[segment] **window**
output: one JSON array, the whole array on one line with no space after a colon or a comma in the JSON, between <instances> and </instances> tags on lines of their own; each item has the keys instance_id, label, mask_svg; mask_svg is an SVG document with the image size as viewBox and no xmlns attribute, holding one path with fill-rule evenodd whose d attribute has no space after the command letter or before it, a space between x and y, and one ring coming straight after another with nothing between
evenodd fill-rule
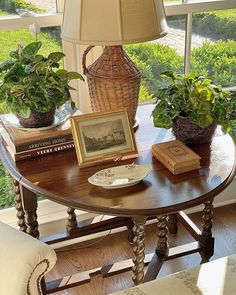
<instances>
[{"instance_id":1,"label":"window","mask_svg":"<svg viewBox=\"0 0 236 295\"><path fill-rule=\"evenodd\" d=\"M228 10L222 10L200 13L194 13L192 18L193 22L193 32L191 56L191 68L198 73L210 76L218 84L220 84L224 87L231 87L236 85L236 34L235 30L236 24L236 9L232 9ZM203 39L199 45L194 43L194 35Z\"/></svg>"},{"instance_id":2,"label":"window","mask_svg":"<svg viewBox=\"0 0 236 295\"><path fill-rule=\"evenodd\" d=\"M163 38L151 42L131 45L126 46L126 50L137 65L141 68L143 77L140 93L140 101L147 101L153 98L153 92L155 93L159 86L163 86L168 82L160 77L160 73L167 70L172 70L181 73L192 70L202 75L211 77L216 84L220 84L224 87L232 87L236 86L236 35L235 31L236 23L236 1L219 1L213 0L207 1L201 0L195 1L191 0L182 2L180 1L164 0L169 30L168 35Z\"/></svg>"},{"instance_id":3,"label":"window","mask_svg":"<svg viewBox=\"0 0 236 295\"><path fill-rule=\"evenodd\" d=\"M163 81L160 77L160 72L168 69L186 73L191 69L214 76L217 82L223 85L232 87L236 86L236 40L235 36L236 20L236 0L164 0L168 24L170 28L170 32L166 37L147 43L128 45L126 49L138 66L142 69L144 77L140 93L141 101L152 99L152 93ZM86 47L73 45L66 42L62 44L59 37L63 10L64 0L2 0L0 7L0 45L0 62L6 58L10 48L14 49L19 41L23 39L27 42L34 39L28 32L28 26L36 21L42 29L42 39L49 51L62 47L66 55L65 65L68 69L82 72L81 65L81 54ZM8 196L12 199L13 195L11 191L11 180L0 163L0 207L8 206ZM82 98L79 103L84 112L89 110L89 101L86 82L74 94L75 99ZM99 56L101 48L95 47L91 56L91 61ZM19 3L26 5L22 7L6 8L3 3L13 4ZM24 16L28 9L28 17ZM0 112L4 111L0 104ZM7 185L4 184L7 178Z\"/></svg>"}]
</instances>

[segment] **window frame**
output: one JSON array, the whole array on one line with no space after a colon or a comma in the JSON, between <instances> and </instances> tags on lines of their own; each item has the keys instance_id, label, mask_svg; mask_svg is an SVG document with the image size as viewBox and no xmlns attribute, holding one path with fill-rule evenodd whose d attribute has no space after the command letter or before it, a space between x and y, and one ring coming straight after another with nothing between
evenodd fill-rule
<instances>
[{"instance_id":1,"label":"window frame","mask_svg":"<svg viewBox=\"0 0 236 295\"><path fill-rule=\"evenodd\" d=\"M190 71L191 48L192 32L192 23L193 13L197 13L202 12L218 10L224 10L236 8L236 0L208 0L204 1L196 0L191 1L189 0L182 0L182 3L164 2L166 16L186 15L185 43L184 66L185 73ZM36 14L35 16L23 17L16 15L0 17L0 30L12 30L25 28L27 29L32 22L37 22L42 27L61 26L63 21L63 15L65 0L55 0L57 9L57 13L41 14ZM63 50L66 56L65 61L65 69L83 72L80 61L85 47L68 43L62 40ZM87 85L83 84L80 82L75 82L73 86L77 89L76 93L72 93L72 97L83 112L91 111ZM88 62L91 63L99 56L102 48L96 47L88 57ZM83 97L83 100L79 99ZM235 88L236 86L231 88Z\"/></svg>"},{"instance_id":2,"label":"window frame","mask_svg":"<svg viewBox=\"0 0 236 295\"><path fill-rule=\"evenodd\" d=\"M192 37L192 17L193 13L219 10L236 9L236 0L192 1L187 1L183 0L182 3L164 2L166 16L187 15L185 43L185 73L190 70L191 39ZM28 28L30 24L37 22L41 27L62 26L64 5L65 0L56 0L57 11L56 13L42 14L36 14L35 16L23 17L17 15L5 16L0 16L0 31ZM63 51L66 55L65 62L65 67L69 70L74 70L82 73L81 61L81 59L83 52L86 47L68 43L62 40ZM44 201L39 203L39 210L41 206L42 214L38 214L43 216L44 206L50 205L52 213L45 223L46 224L45 228L48 228L52 222L57 221L51 226L55 232L63 229L58 227L58 220L65 220L65 213L58 209L56 204L47 200ZM79 107L85 112L89 112L90 110L89 97L87 83L78 82L78 84L76 84L77 92L72 94L73 97ZM0 220L3 216L5 222L13 223L12 219L15 214L15 208L11 208L0 211ZM88 57L88 63L91 63L97 59L101 52L101 47L97 47L90 54ZM79 210L79 215L84 216L85 212ZM229 89L236 89L236 86ZM63 222L59 222L60 226Z\"/></svg>"}]
</instances>

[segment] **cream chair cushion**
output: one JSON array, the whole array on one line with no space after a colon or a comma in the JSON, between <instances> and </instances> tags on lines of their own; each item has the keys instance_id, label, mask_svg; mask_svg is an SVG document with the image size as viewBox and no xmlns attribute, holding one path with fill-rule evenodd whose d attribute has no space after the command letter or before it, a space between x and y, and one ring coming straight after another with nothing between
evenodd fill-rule
<instances>
[{"instance_id":1,"label":"cream chair cushion","mask_svg":"<svg viewBox=\"0 0 236 295\"><path fill-rule=\"evenodd\" d=\"M203 264L201 266L186 270L146 283L140 285L136 287L111 294L114 295L154 295L156 294L165 295L231 295L236 294L236 255L221 258L211 262Z\"/></svg>"},{"instance_id":2,"label":"cream chair cushion","mask_svg":"<svg viewBox=\"0 0 236 295\"><path fill-rule=\"evenodd\" d=\"M0 295L39 295L43 294L40 287L41 278L56 264L56 255L54 251L51 247L36 239L7 225L0 222Z\"/></svg>"}]
</instances>

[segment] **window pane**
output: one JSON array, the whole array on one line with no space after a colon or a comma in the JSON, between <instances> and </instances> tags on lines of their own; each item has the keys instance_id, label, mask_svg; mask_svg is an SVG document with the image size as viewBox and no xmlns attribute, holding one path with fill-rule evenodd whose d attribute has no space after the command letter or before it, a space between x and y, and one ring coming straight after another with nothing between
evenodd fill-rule
<instances>
[{"instance_id":1,"label":"window pane","mask_svg":"<svg viewBox=\"0 0 236 295\"><path fill-rule=\"evenodd\" d=\"M193 19L193 32L199 36L199 44L192 45L191 66L193 70L200 74L206 75L210 77L218 84L222 84L224 87L236 85L236 13L236 9L230 9L232 10L227 10L203 13L199 14L194 14Z\"/></svg>"},{"instance_id":2,"label":"window pane","mask_svg":"<svg viewBox=\"0 0 236 295\"><path fill-rule=\"evenodd\" d=\"M28 12L32 12L40 14L41 13L49 13L56 12L56 0L48 0L46 1L34 0L14 1L11 0L7 1L0 1L0 10L5 14L24 14Z\"/></svg>"},{"instance_id":3,"label":"window pane","mask_svg":"<svg viewBox=\"0 0 236 295\"><path fill-rule=\"evenodd\" d=\"M21 30L5 31L0 31L0 62L1 62L9 58L9 51L16 49L19 43L26 45L36 40L35 36L31 35L27 29L19 29ZM51 27L49 28L42 28L40 33L38 35L37 40L43 43L42 47L40 50L40 54L47 54L53 51L61 51L60 27Z\"/></svg>"},{"instance_id":4,"label":"window pane","mask_svg":"<svg viewBox=\"0 0 236 295\"><path fill-rule=\"evenodd\" d=\"M32 5L33 5L39 9L44 10L46 12L56 12L56 0L25 0L25 2L30 3Z\"/></svg>"},{"instance_id":5,"label":"window pane","mask_svg":"<svg viewBox=\"0 0 236 295\"><path fill-rule=\"evenodd\" d=\"M163 38L158 40L158 43L161 44L166 45L170 47L175 50L178 55L183 57L184 56L185 48L185 38L186 20L186 16L184 15L180 15L178 16L172 16L167 18L167 19L169 30L168 34Z\"/></svg>"},{"instance_id":6,"label":"window pane","mask_svg":"<svg viewBox=\"0 0 236 295\"><path fill-rule=\"evenodd\" d=\"M184 48L185 38L184 27L179 27L179 17L168 18L168 24L170 28L169 32L166 36L161 39L155 40L151 42L147 42L139 44L133 44L125 46L126 51L137 66L141 69L142 73L142 79L140 93L139 98L140 102L147 101L153 99L153 95L157 90L159 88L167 84L166 80L160 77L160 73L170 70L176 71L182 74L184 67Z\"/></svg>"}]
</instances>

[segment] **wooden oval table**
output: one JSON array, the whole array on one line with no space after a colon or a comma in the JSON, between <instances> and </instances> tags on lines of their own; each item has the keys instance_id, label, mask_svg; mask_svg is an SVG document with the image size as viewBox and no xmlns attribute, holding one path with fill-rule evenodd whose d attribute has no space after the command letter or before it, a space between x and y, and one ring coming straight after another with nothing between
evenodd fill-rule
<instances>
[{"instance_id":1,"label":"wooden oval table","mask_svg":"<svg viewBox=\"0 0 236 295\"><path fill-rule=\"evenodd\" d=\"M213 255L214 241L211 230L212 226L213 207L212 203L215 196L225 189L233 179L235 175L235 144L229 135L222 135L215 136L211 144L207 144L190 147L201 156L201 169L175 176L160 163L152 157L151 150L152 144L170 140L172 135L166 130L154 128L150 116L153 105L144 105L139 107L138 114L141 123L135 135L139 152L139 158L115 163L107 163L79 169L75 152L71 151L48 155L38 158L21 161L15 164L1 144L1 160L15 180L16 200L20 228L38 238L37 217L36 211L37 207L36 194L40 194L53 201L69 207L68 212L69 216L68 231L72 237L76 237L76 222L74 209L80 209L92 212L116 216L119 226L124 225L123 221L126 220L126 225L133 228L133 248L134 256L133 260L134 284L139 284L145 281L155 278L162 264L165 260L196 252L201 254L203 262L208 260ZM129 164L133 162L140 164L152 164L152 172L141 182L131 187L109 190L91 185L87 180L94 173L102 169L116 165ZM158 239L156 251L153 257L149 256L145 258L144 249L145 249L144 236L146 219L153 216L157 218L157 233ZM197 241L182 247L169 248L167 238L168 228L171 233L177 232L177 221L181 221L195 239ZM204 203L202 218L202 231L198 229L181 210L196 206ZM100 272L105 276L118 272L119 267L109 267L101 268ZM112 221L107 220L102 230L111 228ZM144 279L144 265L150 263ZM126 270L132 267L129 260ZM24 211L22 208L23 201Z\"/></svg>"}]
</instances>

